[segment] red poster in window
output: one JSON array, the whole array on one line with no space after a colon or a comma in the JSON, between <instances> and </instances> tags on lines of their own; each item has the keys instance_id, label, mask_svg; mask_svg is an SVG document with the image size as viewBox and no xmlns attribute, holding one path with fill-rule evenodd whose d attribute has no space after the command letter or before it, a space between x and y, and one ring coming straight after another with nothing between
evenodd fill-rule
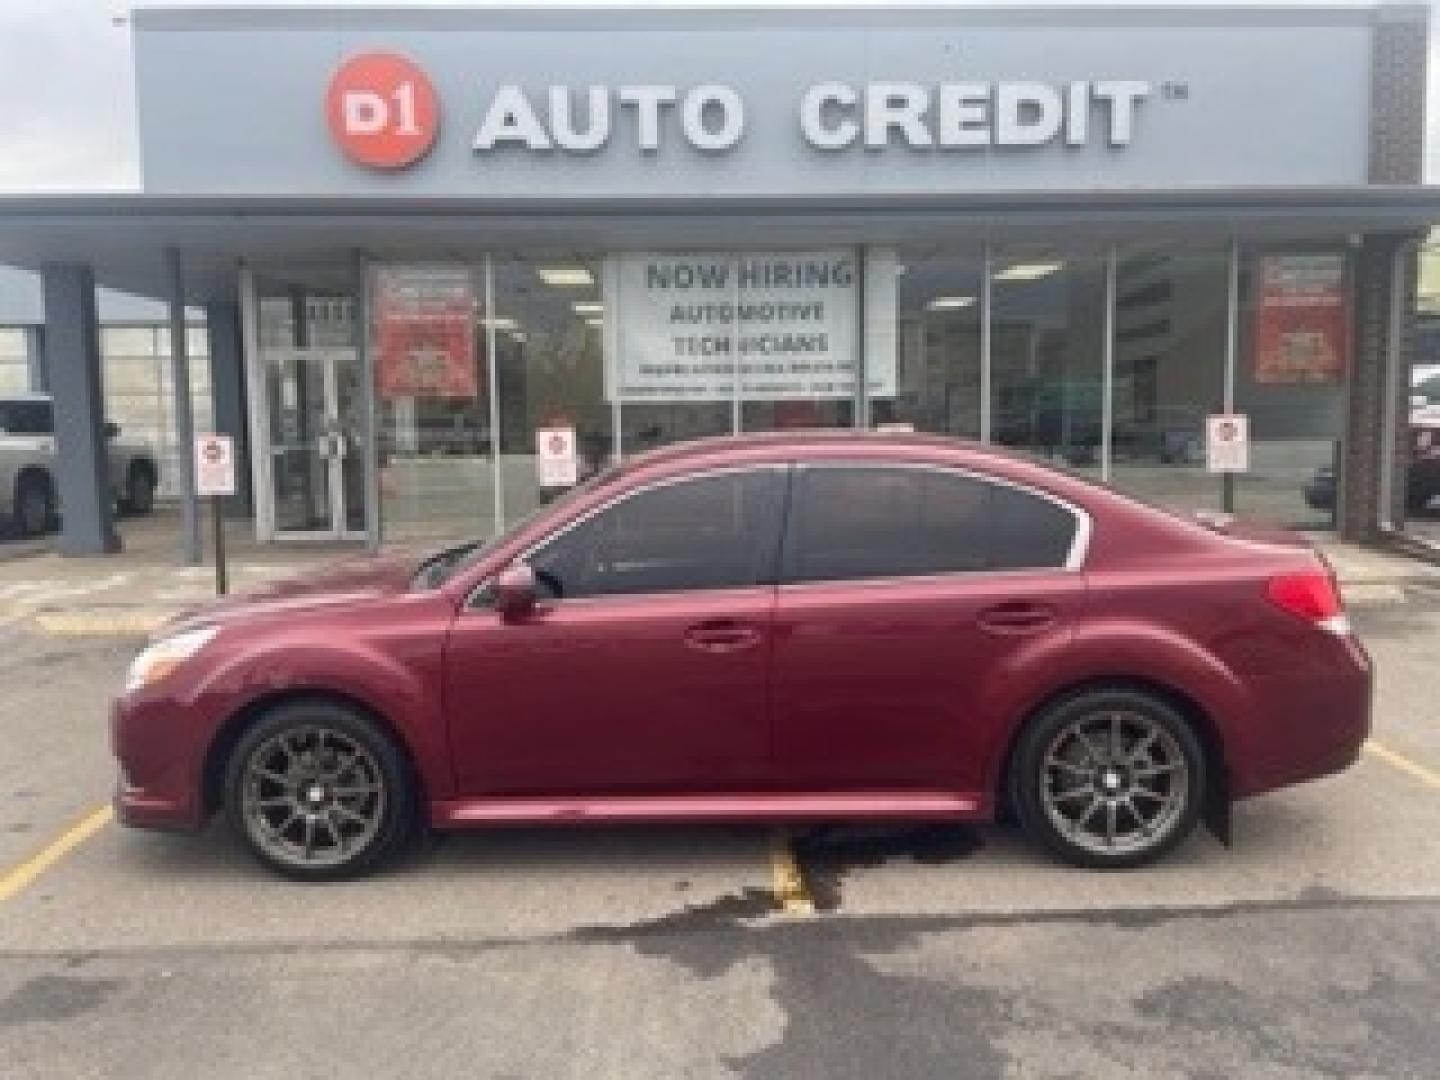
<instances>
[{"instance_id":1,"label":"red poster in window","mask_svg":"<svg viewBox=\"0 0 1440 1080\"><path fill-rule=\"evenodd\" d=\"M465 267L388 266L375 270L372 298L374 309L374 340L378 392L382 398L429 398L474 399L478 394L477 359L475 355L475 297L470 273Z\"/></svg>"},{"instance_id":2,"label":"red poster in window","mask_svg":"<svg viewBox=\"0 0 1440 1080\"><path fill-rule=\"evenodd\" d=\"M1347 366L1349 319L1346 297L1344 256L1338 254L1266 255L1259 260L1259 294L1256 309L1254 377L1259 384L1335 383L1343 380Z\"/></svg>"}]
</instances>

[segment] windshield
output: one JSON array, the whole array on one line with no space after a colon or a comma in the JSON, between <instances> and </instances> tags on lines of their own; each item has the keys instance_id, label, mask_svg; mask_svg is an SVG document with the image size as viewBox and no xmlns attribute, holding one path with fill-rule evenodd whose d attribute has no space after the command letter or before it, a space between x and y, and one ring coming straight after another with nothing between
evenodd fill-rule
<instances>
[{"instance_id":1,"label":"windshield","mask_svg":"<svg viewBox=\"0 0 1440 1080\"><path fill-rule=\"evenodd\" d=\"M499 533L487 540L466 542L434 553L425 560L417 571L412 584L414 588L433 589L463 570L474 565L505 544L543 515L558 511L590 492L610 482L618 473L618 468L613 466L600 471L548 503L543 503Z\"/></svg>"}]
</instances>

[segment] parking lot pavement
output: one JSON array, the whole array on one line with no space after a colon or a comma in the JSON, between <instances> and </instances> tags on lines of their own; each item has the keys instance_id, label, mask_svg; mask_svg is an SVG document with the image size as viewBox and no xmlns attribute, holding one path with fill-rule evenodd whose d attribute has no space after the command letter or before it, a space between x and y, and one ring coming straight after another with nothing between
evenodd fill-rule
<instances>
[{"instance_id":1,"label":"parking lot pavement","mask_svg":"<svg viewBox=\"0 0 1440 1080\"><path fill-rule=\"evenodd\" d=\"M1345 775L1240 805L1231 850L1201 833L1158 868L1103 876L1053 866L1007 828L818 829L790 844L817 912L805 918L778 911L772 834L751 828L636 828L460 834L423 847L397 870L363 882L304 888L266 876L218 829L202 837L150 835L105 826L0 903L0 1077L558 1076L673 1077L1433 1076L1440 1044L1440 712L1432 685L1440 636L1440 590L1412 586L1405 603L1358 607L1352 614L1378 660L1376 750ZM107 797L112 778L102 710L134 644L126 640L48 638L15 626L0 631L0 876L63 833Z\"/></svg>"}]
</instances>

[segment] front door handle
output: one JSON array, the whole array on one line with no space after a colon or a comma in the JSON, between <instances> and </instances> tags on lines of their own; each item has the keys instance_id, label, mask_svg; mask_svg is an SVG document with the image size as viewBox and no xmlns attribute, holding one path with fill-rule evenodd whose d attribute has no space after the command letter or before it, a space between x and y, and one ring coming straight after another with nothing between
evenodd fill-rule
<instances>
[{"instance_id":1,"label":"front door handle","mask_svg":"<svg viewBox=\"0 0 1440 1080\"><path fill-rule=\"evenodd\" d=\"M752 624L732 619L715 619L701 622L688 628L683 636L687 647L706 652L732 652L754 647L760 643L761 637L760 630Z\"/></svg>"},{"instance_id":2,"label":"front door handle","mask_svg":"<svg viewBox=\"0 0 1440 1080\"><path fill-rule=\"evenodd\" d=\"M982 610L977 617L978 624L988 632L999 634L1017 634L1030 633L1049 627L1056 621L1057 613L1053 606L1029 601L1008 601Z\"/></svg>"}]
</instances>

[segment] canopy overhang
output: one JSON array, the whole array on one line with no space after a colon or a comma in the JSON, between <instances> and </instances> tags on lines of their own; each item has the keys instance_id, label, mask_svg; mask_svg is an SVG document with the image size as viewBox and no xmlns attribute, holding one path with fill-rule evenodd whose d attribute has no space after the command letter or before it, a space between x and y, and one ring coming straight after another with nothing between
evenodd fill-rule
<instances>
[{"instance_id":1,"label":"canopy overhang","mask_svg":"<svg viewBox=\"0 0 1440 1080\"><path fill-rule=\"evenodd\" d=\"M1440 185L1201 190L963 193L934 196L893 195L654 198L641 196L590 200L253 196L180 196L139 193L0 196L0 262L31 269L54 263L89 263L99 283L142 296L164 297L168 290L165 250L180 251L190 303L235 299L237 269L245 263L315 282L340 284L356 250L376 258L433 260L513 250L604 251L622 248L747 246L773 248L860 243L910 245L1050 244L1079 249L1111 243L1127 245L1250 243L1356 240L1367 233L1423 233L1440 218Z\"/></svg>"}]
</instances>

